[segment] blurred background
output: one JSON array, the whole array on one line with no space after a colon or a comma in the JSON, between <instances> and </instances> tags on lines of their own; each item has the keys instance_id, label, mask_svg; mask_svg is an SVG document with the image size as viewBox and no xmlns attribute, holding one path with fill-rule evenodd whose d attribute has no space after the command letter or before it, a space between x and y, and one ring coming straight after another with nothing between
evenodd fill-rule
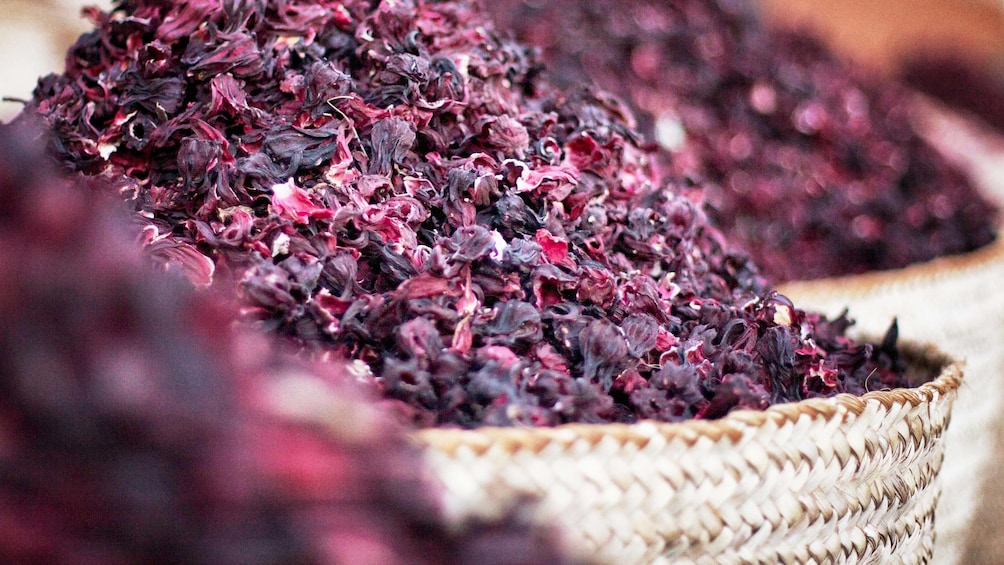
<instances>
[{"instance_id":1,"label":"blurred background","mask_svg":"<svg viewBox=\"0 0 1004 565\"><path fill-rule=\"evenodd\" d=\"M863 63L881 74L904 79L913 86L950 104L978 115L999 130L1004 129L1004 2L999 0L834 0L827 2L808 0L758 0L765 20L776 26L808 28L824 38L837 53Z\"/></svg>"},{"instance_id":2,"label":"blurred background","mask_svg":"<svg viewBox=\"0 0 1004 565\"><path fill-rule=\"evenodd\" d=\"M49 73L62 70L65 51L81 33L91 28L91 24L81 16L81 7L92 5L109 8L112 0L0 0L0 67L4 75L0 79L0 97L22 99L29 98L39 76ZM5 99L0 105L0 120L6 121L20 110L20 104Z\"/></svg>"},{"instance_id":3,"label":"blurred background","mask_svg":"<svg viewBox=\"0 0 1004 565\"><path fill-rule=\"evenodd\" d=\"M841 53L858 58L885 72L897 72L918 55L952 56L968 60L988 70L1004 68L1004 3L999 0L884 0L880 2L860 0L833 0L826 2L807 0L758 0L766 17L777 25L812 25Z\"/></svg>"},{"instance_id":4,"label":"blurred background","mask_svg":"<svg viewBox=\"0 0 1004 565\"><path fill-rule=\"evenodd\" d=\"M1004 96L994 95L1004 93L1004 0L862 0L758 0L765 19L773 25L814 29L840 53L864 63L879 73L904 78L923 90L979 113L991 124L1004 129ZM65 50L90 24L80 14L84 6L110 7L112 0L0 0L0 69L4 70L0 84L0 98L21 99L29 96L39 76L62 69ZM0 120L6 120L18 112L21 104L7 100L0 103Z\"/></svg>"}]
</instances>

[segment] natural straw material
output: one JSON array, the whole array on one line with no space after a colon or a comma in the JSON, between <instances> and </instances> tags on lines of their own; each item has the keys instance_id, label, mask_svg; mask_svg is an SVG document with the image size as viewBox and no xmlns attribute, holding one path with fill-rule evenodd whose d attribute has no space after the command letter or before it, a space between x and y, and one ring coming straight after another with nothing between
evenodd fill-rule
<instances>
[{"instance_id":1,"label":"natural straw material","mask_svg":"<svg viewBox=\"0 0 1004 565\"><path fill-rule=\"evenodd\" d=\"M938 378L917 388L872 392L860 397L847 395L774 406L764 411L736 411L719 420L668 424L645 422L634 425L568 425L555 428L485 428L473 430L429 429L417 433L416 439L424 446L429 464L445 485L447 512L454 518L497 515L521 495L539 498L536 520L558 524L565 533L567 546L600 563L817 563L821 562L926 563L933 547L933 515L940 490L934 481L943 460L942 436L961 377L960 365L934 349L910 348L913 370Z\"/></svg>"}]
</instances>

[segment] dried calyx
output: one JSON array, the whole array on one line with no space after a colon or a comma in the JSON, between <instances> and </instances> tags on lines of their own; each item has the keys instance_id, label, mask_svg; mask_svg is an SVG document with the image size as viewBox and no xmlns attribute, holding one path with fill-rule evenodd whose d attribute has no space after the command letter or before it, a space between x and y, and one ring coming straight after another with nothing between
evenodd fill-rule
<instances>
[{"instance_id":1,"label":"dried calyx","mask_svg":"<svg viewBox=\"0 0 1004 565\"><path fill-rule=\"evenodd\" d=\"M484 3L502 25L515 31L524 41L542 46L551 80L567 86L588 79L626 99L639 115L642 130L660 143L671 175L704 186L708 195L710 217L732 242L745 248L769 281L803 280L902 267L936 257L969 251L993 241L997 214L963 174L923 141L910 124L911 93L899 84L876 81L851 64L837 59L822 43L803 33L767 30L752 13L755 3L733 0L559 0L545 3L504 0Z\"/></svg>"},{"instance_id":2,"label":"dried calyx","mask_svg":"<svg viewBox=\"0 0 1004 565\"><path fill-rule=\"evenodd\" d=\"M346 356L366 364L365 380L417 425L522 425L719 417L730 410L901 384L895 345L852 344L844 335L848 322L803 312L765 286L746 257L732 253L701 211L699 191L661 180L631 127L632 117L611 97L586 89L563 95L540 81L530 51L503 38L466 2L177 2L123 1L112 14L92 13L98 27L70 49L66 73L43 78L26 113L40 115L58 136L53 151L69 168L116 182L137 212L148 251L161 262L182 265L196 283L238 284L246 318L296 341L307 354Z\"/></svg>"}]
</instances>

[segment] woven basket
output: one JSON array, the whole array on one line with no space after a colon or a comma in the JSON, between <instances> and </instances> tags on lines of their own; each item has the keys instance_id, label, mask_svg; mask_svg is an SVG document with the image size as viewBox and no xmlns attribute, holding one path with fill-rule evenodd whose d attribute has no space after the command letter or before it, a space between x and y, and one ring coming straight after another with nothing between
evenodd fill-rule
<instances>
[{"instance_id":1,"label":"woven basket","mask_svg":"<svg viewBox=\"0 0 1004 565\"><path fill-rule=\"evenodd\" d=\"M560 526L567 547L601 563L819 563L823 562L926 563L933 548L933 516L940 489L934 481L942 464L942 437L961 377L960 365L934 349L908 348L914 372L938 378L919 387L778 405L762 412L739 410L719 420L667 424L645 422L634 425L568 425L555 428L488 428L473 430L427 429L416 434L432 469L445 485L447 514L454 519L497 516L521 496L539 498L535 520Z\"/></svg>"},{"instance_id":2,"label":"woven basket","mask_svg":"<svg viewBox=\"0 0 1004 565\"><path fill-rule=\"evenodd\" d=\"M933 564L1004 563L1004 478L997 473L998 459L1004 455L1004 308L1004 242L1000 241L977 252L941 259L895 271L784 285L780 290L802 308L836 314L848 306L859 330L876 336L887 327L893 317L898 317L900 334L905 339L935 343L950 354L966 361L966 385L960 389L952 425L946 439L946 461L942 471L942 485L947 494L937 511L937 540ZM986 195L1004 207L1004 172L1001 147L972 129L967 121L932 105L921 106L929 139L947 155L966 168Z\"/></svg>"}]
</instances>

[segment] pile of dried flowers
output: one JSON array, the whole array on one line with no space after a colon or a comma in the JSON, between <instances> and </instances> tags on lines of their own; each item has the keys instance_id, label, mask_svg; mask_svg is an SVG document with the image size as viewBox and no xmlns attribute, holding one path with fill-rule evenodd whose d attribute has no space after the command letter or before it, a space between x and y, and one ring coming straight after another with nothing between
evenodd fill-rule
<instances>
[{"instance_id":1,"label":"pile of dried flowers","mask_svg":"<svg viewBox=\"0 0 1004 565\"><path fill-rule=\"evenodd\" d=\"M138 214L147 251L163 263L182 265L197 284L238 285L246 317L297 342L306 354L346 356L369 368L363 379L417 426L552 425L560 423L715 418L733 409L901 385L894 330L881 345L855 344L843 335L849 322L804 312L765 286L746 257L732 252L701 211L699 191L662 180L632 128L632 117L611 97L585 88L562 94L541 81L531 50L499 36L467 1L253 0L232 2L124 0L109 14L91 11L98 29L82 37L68 54L65 74L43 77L25 114L40 116L56 135L52 152L70 169L114 183Z\"/></svg>"}]
</instances>

